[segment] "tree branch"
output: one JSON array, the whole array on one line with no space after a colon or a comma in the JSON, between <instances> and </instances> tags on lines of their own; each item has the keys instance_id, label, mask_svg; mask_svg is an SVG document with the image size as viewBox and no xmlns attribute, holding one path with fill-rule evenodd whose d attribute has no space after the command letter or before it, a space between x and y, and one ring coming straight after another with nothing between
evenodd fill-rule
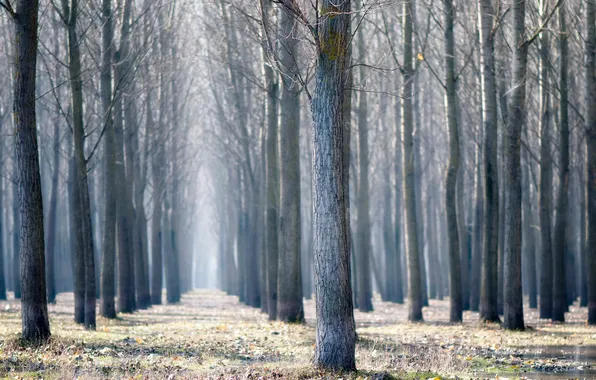
<instances>
[{"instance_id":1,"label":"tree branch","mask_svg":"<svg viewBox=\"0 0 596 380\"><path fill-rule=\"evenodd\" d=\"M558 0L557 2L551 11L548 15L544 20L540 26L534 33L531 38L525 41L524 44L525 44L529 45L533 43L536 38L538 37L552 17L557 9L563 2L563 0Z\"/></svg>"},{"instance_id":2,"label":"tree branch","mask_svg":"<svg viewBox=\"0 0 596 380\"><path fill-rule=\"evenodd\" d=\"M14 19L16 18L16 14L13 9L11 5L9 0L3 0L5 1L0 1L0 7L4 8L8 13L12 19Z\"/></svg>"}]
</instances>

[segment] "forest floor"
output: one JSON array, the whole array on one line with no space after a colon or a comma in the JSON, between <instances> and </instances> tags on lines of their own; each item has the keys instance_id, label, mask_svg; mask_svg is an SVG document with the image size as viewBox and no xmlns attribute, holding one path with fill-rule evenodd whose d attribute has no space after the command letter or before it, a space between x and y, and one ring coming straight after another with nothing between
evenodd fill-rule
<instances>
[{"instance_id":1,"label":"forest floor","mask_svg":"<svg viewBox=\"0 0 596 380\"><path fill-rule=\"evenodd\" d=\"M573 306L566 316L569 323L555 325L537 318L537 311L526 309L526 324L531 327L525 332L506 332L497 325L478 324L478 313L465 312L463 324L448 324L448 301L430 301L430 307L424 308L425 323L413 324L406 322L407 306L385 303L375 298L373 313L355 312L358 337L356 353L358 373L333 375L314 370L311 365L315 338L313 300L305 301L306 325L290 325L268 321L266 315L238 303L237 299L217 291L198 290L185 295L180 304L160 306L125 315L116 320L98 319L97 331L89 332L73 322L73 294L59 294L57 304L49 306L52 334L51 342L39 348L24 347L19 344L20 322L20 302L13 300L0 302L0 378L90 379L123 378L127 379L262 378L346 378L397 379L472 378L596 378L596 328L587 326L585 310Z\"/></svg>"}]
</instances>

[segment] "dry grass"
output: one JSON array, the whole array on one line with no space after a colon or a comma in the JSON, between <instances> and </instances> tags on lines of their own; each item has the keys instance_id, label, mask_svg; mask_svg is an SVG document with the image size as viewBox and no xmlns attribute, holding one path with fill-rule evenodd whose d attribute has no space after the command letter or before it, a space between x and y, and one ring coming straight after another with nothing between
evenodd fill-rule
<instances>
[{"instance_id":1,"label":"dry grass","mask_svg":"<svg viewBox=\"0 0 596 380\"><path fill-rule=\"evenodd\" d=\"M18 342L20 327L19 303L12 300L0 303L0 378L109 378L158 379L199 378L377 378L428 378L440 374L444 376L470 374L488 367L501 371L508 367L523 368L524 363L514 365L503 359L551 345L596 345L596 329L585 326L585 312L574 309L568 316L571 324L553 325L536 319L534 311L527 312L527 320L532 329L522 333L503 332L498 326L478 325L476 313L465 312L464 324L447 324L448 305L446 301L431 301L431 306L423 311L427 322L420 324L406 323L407 307L375 301L376 312L370 313L355 313L359 338L356 355L359 372L354 374L332 374L315 371L311 366L314 344L314 303L306 300L305 306L307 325L288 325L270 321L258 311L239 304L235 298L216 291L195 291L185 296L181 304L155 307L113 320L99 318L97 331L89 332L72 322L72 294L60 294L56 305L50 305L52 340L41 348L22 347Z\"/></svg>"}]
</instances>

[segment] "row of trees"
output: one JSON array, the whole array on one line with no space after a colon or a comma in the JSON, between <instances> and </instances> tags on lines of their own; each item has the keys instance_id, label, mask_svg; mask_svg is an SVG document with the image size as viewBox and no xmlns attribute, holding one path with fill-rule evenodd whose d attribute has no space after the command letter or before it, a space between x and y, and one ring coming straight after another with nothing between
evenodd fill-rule
<instances>
[{"instance_id":1,"label":"row of trees","mask_svg":"<svg viewBox=\"0 0 596 380\"><path fill-rule=\"evenodd\" d=\"M222 82L229 92L213 92L218 125L213 140L214 151L230 153L217 158L213 174L217 188L218 214L226 214L219 224L220 287L269 313L270 319L297 320L278 313L288 293L299 311L302 298L317 294L318 337L332 336L337 345L351 333L351 306L371 312L373 288L387 301L402 302L407 293L410 321L420 321L429 298L450 297L450 321L462 321L462 310L479 311L482 321L502 322L506 329L523 330L523 294L528 296L530 308L540 307L540 317L562 322L569 305L577 300L585 307L595 295L590 280L594 268L590 240L593 236L594 146L594 73L593 1L498 2L443 1L440 7L422 2L374 2L336 5L323 3L317 9L297 1L260 2L256 10L247 2L221 3L220 13L211 14L213 24L227 27L219 60L210 67L227 67L212 78L214 88ZM351 30L335 34L347 18L350 14ZM314 118L313 134L298 121ZM324 341L317 341L316 359L327 349ZM243 114L256 118L245 133ZM343 55L342 77L332 72ZM287 213L294 201L299 203L299 213ZM346 333L325 331L332 323ZM340 366L352 367L350 360L343 358ZM592 309L588 322L596 323ZM349 43L341 45L344 32Z\"/></svg>"},{"instance_id":2,"label":"row of trees","mask_svg":"<svg viewBox=\"0 0 596 380\"><path fill-rule=\"evenodd\" d=\"M3 134L10 137L2 142L2 187L13 192L3 191L0 255L0 299L6 299L7 286L22 303L24 340L43 341L50 335L46 302L54 303L58 291L74 291L74 319L89 329L95 329L98 298L100 315L114 319L117 312L128 313L162 303L162 290L165 284L167 303L179 302L182 293L192 288L194 260L192 253L196 240L192 233L199 204L193 192L197 168L192 147L198 137L185 127L189 123L184 109L189 98L190 84L180 82L179 67L187 63L179 57L176 18L182 13L177 3L114 1L82 2L75 0L51 1L46 12L38 13L38 1L19 0L15 4L3 0L2 28L6 29L2 46L2 64L10 73L0 91L0 117ZM13 105L13 121L9 120L10 101Z\"/></svg>"},{"instance_id":3,"label":"row of trees","mask_svg":"<svg viewBox=\"0 0 596 380\"><path fill-rule=\"evenodd\" d=\"M589 323L596 323L595 251L596 221L596 37L594 0L492 2L488 0L381 2L320 1L317 6L297 0L216 1L197 4L58 1L38 21L36 0L18 0L15 7L3 0L3 22L16 26L4 45L12 62L15 150L3 149L4 171L15 173L19 191L3 192L3 205L18 204L19 208L4 207L2 235L21 238L2 251L16 296L20 277L25 339L42 339L48 336L45 279L50 303L56 291L70 288L55 280L57 273L70 273L59 258L72 258L76 321L95 326L95 299L99 295L102 315L110 317L160 302L164 271L168 302L178 302L181 293L193 287L193 268L216 267L218 286L250 306L261 308L272 319L298 323L304 319L303 298L316 295L317 317L316 365L353 370L355 338L353 308L371 312L374 289L387 301L402 303L407 295L410 321L420 321L430 298L450 297L450 321L462 321L462 310L478 310L483 321L503 320L506 329L524 329L522 293L529 296L529 307L540 307L540 317L563 321L566 308L578 298L589 310ZM1 115L6 115L8 96L2 96ZM53 143L35 145L37 135ZM68 218L68 229L55 221ZM211 207L202 207L206 193ZM215 235L217 244L204 243ZM51 194L44 205L41 194Z\"/></svg>"}]
</instances>

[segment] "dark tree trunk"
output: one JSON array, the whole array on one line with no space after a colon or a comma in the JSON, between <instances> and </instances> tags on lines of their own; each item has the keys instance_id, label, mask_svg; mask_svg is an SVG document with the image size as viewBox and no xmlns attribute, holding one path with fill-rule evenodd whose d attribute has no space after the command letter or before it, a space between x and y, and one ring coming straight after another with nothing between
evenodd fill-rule
<instances>
[{"instance_id":1,"label":"dark tree trunk","mask_svg":"<svg viewBox=\"0 0 596 380\"><path fill-rule=\"evenodd\" d=\"M81 226L80 245L81 250L76 255L82 255L81 259L84 275L84 295L85 299L84 316L84 324L87 329L95 329L96 321L96 299L94 254L89 192L87 173L87 164L84 151L84 143L85 135L83 115L83 93L82 89L80 45L76 30L78 14L78 0L72 0L70 7L66 6L64 12L67 22L69 62L69 77L71 90L73 125L74 157L75 162L74 187L78 198L73 211L79 215L77 219Z\"/></svg>"},{"instance_id":2,"label":"dark tree trunk","mask_svg":"<svg viewBox=\"0 0 596 380\"><path fill-rule=\"evenodd\" d=\"M22 323L22 337L25 341L38 343L46 340L50 337L45 282L45 270L43 208L36 125L35 96L38 19L38 10L39 4L37 0L18 0L13 18L15 30L15 64L13 80L14 86L13 109L16 146L16 161L18 188L18 202L20 206L21 223L20 236L21 242L20 246L22 297L21 301Z\"/></svg>"},{"instance_id":3,"label":"dark tree trunk","mask_svg":"<svg viewBox=\"0 0 596 380\"><path fill-rule=\"evenodd\" d=\"M586 43L587 81L587 85L586 109L588 110L586 119L587 141L587 195L588 203L587 207L588 221L587 239L588 243L586 248L588 287L588 324L592 325L596 325L596 107L594 107L596 100L596 4L595 0L587 0L586 5L587 33Z\"/></svg>"},{"instance_id":4,"label":"dark tree trunk","mask_svg":"<svg viewBox=\"0 0 596 380\"><path fill-rule=\"evenodd\" d=\"M455 59L453 30L454 18L452 0L444 0L444 24L445 78L445 101L446 107L445 111L449 134L449 161L446 180L446 193L445 197L447 216L447 226L449 233L449 273L450 295L450 322L462 322L462 292L459 237L458 228L458 210L460 219L463 218L464 209L457 210L456 187L458 181L460 153L459 140L459 134L456 115ZM463 176L459 176L459 181L463 181ZM458 194L460 198L464 195Z\"/></svg>"},{"instance_id":5,"label":"dark tree trunk","mask_svg":"<svg viewBox=\"0 0 596 380\"><path fill-rule=\"evenodd\" d=\"M71 258L73 265L74 295L74 319L76 323L83 324L85 316L85 277L84 256L83 228L81 218L81 213L79 212L80 196L80 189L77 183L76 163L74 157L70 158L69 177L69 193L70 197L69 202L70 220Z\"/></svg>"},{"instance_id":6,"label":"dark tree trunk","mask_svg":"<svg viewBox=\"0 0 596 380\"><path fill-rule=\"evenodd\" d=\"M301 322L304 318L302 298L301 263L300 259L301 249L300 181L300 159L299 144L300 114L300 103L296 57L298 53L298 40L292 37L296 22L289 10L285 9L280 13L280 28L283 35L287 37L281 48L281 61L286 70L282 78L282 86L280 106L280 116L281 194L279 229L279 259L278 278L285 280L278 282L278 291L277 316L279 320L290 322Z\"/></svg>"},{"instance_id":7,"label":"dark tree trunk","mask_svg":"<svg viewBox=\"0 0 596 380\"><path fill-rule=\"evenodd\" d=\"M112 113L112 74L113 36L111 0L102 0L102 63L100 80L102 109L105 118L104 147L104 221L102 249L101 276L101 291L100 314L104 317L112 319L116 318L115 295L116 224L117 219L116 198L116 159L115 134Z\"/></svg>"},{"instance_id":8,"label":"dark tree trunk","mask_svg":"<svg viewBox=\"0 0 596 380\"><path fill-rule=\"evenodd\" d=\"M414 79L413 63L413 32L412 9L415 4L411 1L404 3L403 8L404 48L404 70L402 104L403 139L404 149L404 183L407 244L408 282L409 314L408 320L413 322L422 320L423 291L421 274L420 255L417 232L416 203L413 139L413 113L412 104L413 90L412 83Z\"/></svg>"},{"instance_id":9,"label":"dark tree trunk","mask_svg":"<svg viewBox=\"0 0 596 380\"><path fill-rule=\"evenodd\" d=\"M494 36L492 30L495 16L491 0L479 0L480 24L480 37L482 45L481 64L483 101L484 151L484 178L485 204L481 275L480 308L480 320L487 322L499 322L499 316L497 311L498 251L499 202L498 157L498 142L497 93L496 87L494 53Z\"/></svg>"},{"instance_id":10,"label":"dark tree trunk","mask_svg":"<svg viewBox=\"0 0 596 380\"><path fill-rule=\"evenodd\" d=\"M566 292L565 260L569 247L566 247L566 231L568 223L568 200L569 178L569 135L567 74L568 56L568 47L565 8L564 4L558 7L559 19L559 90L560 94L559 115L559 132L560 136L559 153L559 183L557 199L556 219L553 234L553 297L552 320L564 322L565 318L564 314L567 307Z\"/></svg>"},{"instance_id":11,"label":"dark tree trunk","mask_svg":"<svg viewBox=\"0 0 596 380\"><path fill-rule=\"evenodd\" d=\"M55 263L56 241L56 236L58 232L57 223L58 190L60 173L60 136L59 123L56 122L54 126L53 157L53 164L54 172L52 176L51 192L50 199L47 225L46 258L46 283L48 303L56 303ZM2 290L0 287L0 298L2 294ZM0 241L0 247L3 245Z\"/></svg>"},{"instance_id":12,"label":"dark tree trunk","mask_svg":"<svg viewBox=\"0 0 596 380\"><path fill-rule=\"evenodd\" d=\"M550 123L550 106L549 79L548 75L549 71L549 50L548 33L543 33L540 40L541 82L541 109L540 113L541 135L540 187L540 197L539 201L540 219L541 245L541 265L540 288L540 318L551 318L552 314L553 288L552 245L551 241L552 237L551 231L552 227L551 217L552 213L552 169Z\"/></svg>"},{"instance_id":13,"label":"dark tree trunk","mask_svg":"<svg viewBox=\"0 0 596 380\"><path fill-rule=\"evenodd\" d=\"M350 233L346 210L348 200L345 170L345 120L344 103L346 99L347 65L349 64L350 16L351 5L349 0L342 2L336 7L332 1L324 0L321 4L323 14L332 10L338 13L333 18L325 16L320 20L315 95L312 102L312 108L314 123L313 194L314 218L314 242L317 331L314 360L315 366L328 369L345 370L355 370L355 327L350 280Z\"/></svg>"},{"instance_id":14,"label":"dark tree trunk","mask_svg":"<svg viewBox=\"0 0 596 380\"><path fill-rule=\"evenodd\" d=\"M520 154L522 129L525 112L526 69L527 65L528 43L525 37L525 0L513 3L513 46L514 46L512 67L513 79L513 86L508 97L509 101L509 117L506 130L505 147L505 226L504 273L504 327L509 330L524 330L523 303L521 276L521 247L522 241L521 218L521 165Z\"/></svg>"}]
</instances>

